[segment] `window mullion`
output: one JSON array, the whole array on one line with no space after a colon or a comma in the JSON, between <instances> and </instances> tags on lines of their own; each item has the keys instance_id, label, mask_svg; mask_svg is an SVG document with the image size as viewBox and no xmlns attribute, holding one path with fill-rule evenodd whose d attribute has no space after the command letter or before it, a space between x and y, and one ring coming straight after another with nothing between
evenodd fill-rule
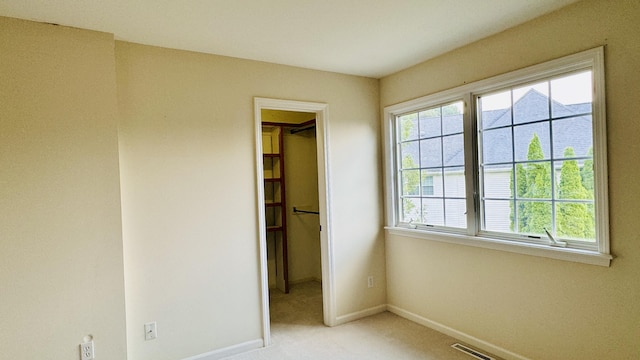
<instances>
[{"instance_id":1,"label":"window mullion","mask_svg":"<svg viewBox=\"0 0 640 360\"><path fill-rule=\"evenodd\" d=\"M440 163L441 167L440 169L442 176L441 175L442 191L442 200L443 222L445 227L447 224L447 218L446 199L445 201L446 196L445 167L444 169L445 162L444 151L445 153L444 144L444 121L443 108L441 105L440 110Z\"/></svg>"},{"instance_id":2,"label":"window mullion","mask_svg":"<svg viewBox=\"0 0 640 360\"><path fill-rule=\"evenodd\" d=\"M466 93L463 97L464 108L463 115L463 131L465 162L464 166L465 172L466 203L467 213L467 235L473 236L477 235L480 228L480 215L478 197L479 190L478 161L478 145L476 108L476 104L471 93Z\"/></svg>"},{"instance_id":3,"label":"window mullion","mask_svg":"<svg viewBox=\"0 0 640 360\"><path fill-rule=\"evenodd\" d=\"M396 183L397 199L396 210L395 223L397 224L403 221L403 205L404 199L402 186L404 181L403 176L402 166L401 151L401 145L402 143L400 139L401 127L398 115L394 119L394 125L395 132L394 136L396 147L395 145L396 152L395 156L396 160L396 174L397 178Z\"/></svg>"},{"instance_id":4,"label":"window mullion","mask_svg":"<svg viewBox=\"0 0 640 360\"><path fill-rule=\"evenodd\" d=\"M549 118L548 122L549 126L550 159L551 173L551 225L552 227L551 232L555 238L557 233L556 218L556 199L555 184L556 180L555 167L555 158L553 142L554 139L552 121L553 117L552 108L552 102L553 96L551 84L551 81L548 81L548 104Z\"/></svg>"},{"instance_id":5,"label":"window mullion","mask_svg":"<svg viewBox=\"0 0 640 360\"><path fill-rule=\"evenodd\" d=\"M422 164L422 148L421 144L422 140L421 135L421 131L420 110L417 113L417 136L418 160L418 166L419 172L418 170L419 190L418 192L419 196L419 218L416 222L420 223L424 223L425 217L423 213L424 209L423 203L424 199L422 191L422 173L423 169Z\"/></svg>"},{"instance_id":6,"label":"window mullion","mask_svg":"<svg viewBox=\"0 0 640 360\"><path fill-rule=\"evenodd\" d=\"M517 166L515 157L516 151L515 146L515 123L514 108L513 93L513 89L509 90L510 98L510 104L511 102L510 111L511 125L510 130L512 149L512 158L513 180L513 229L514 233L520 233L520 228L519 219L520 217L518 203L518 191Z\"/></svg>"}]
</instances>

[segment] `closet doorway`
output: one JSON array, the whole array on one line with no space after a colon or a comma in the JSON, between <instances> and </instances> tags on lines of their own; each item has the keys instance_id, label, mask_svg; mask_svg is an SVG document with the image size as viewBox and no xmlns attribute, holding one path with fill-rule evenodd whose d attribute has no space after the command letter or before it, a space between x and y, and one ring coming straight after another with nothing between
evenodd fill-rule
<instances>
[{"instance_id":1,"label":"closet doorway","mask_svg":"<svg viewBox=\"0 0 640 360\"><path fill-rule=\"evenodd\" d=\"M329 326L335 325L335 303L333 299L333 273L331 264L330 215L328 179L327 132L326 104L259 98L254 99L256 128L256 161L257 175L262 309L264 347L271 343L270 328L269 289L287 294L290 284L316 280L322 282L323 322Z\"/></svg>"}]
</instances>

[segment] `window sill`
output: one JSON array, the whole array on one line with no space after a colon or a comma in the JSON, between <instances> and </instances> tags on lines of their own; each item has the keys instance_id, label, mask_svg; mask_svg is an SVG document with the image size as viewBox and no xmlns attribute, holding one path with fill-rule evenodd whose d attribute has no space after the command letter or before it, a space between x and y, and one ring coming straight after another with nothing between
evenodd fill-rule
<instances>
[{"instance_id":1,"label":"window sill","mask_svg":"<svg viewBox=\"0 0 640 360\"><path fill-rule=\"evenodd\" d=\"M428 240L483 248L504 251L521 254L536 256L600 266L609 267L613 256L609 254L605 254L593 251L569 248L562 248L536 244L522 243L490 238L464 235L440 233L396 227L385 227L389 234Z\"/></svg>"}]
</instances>

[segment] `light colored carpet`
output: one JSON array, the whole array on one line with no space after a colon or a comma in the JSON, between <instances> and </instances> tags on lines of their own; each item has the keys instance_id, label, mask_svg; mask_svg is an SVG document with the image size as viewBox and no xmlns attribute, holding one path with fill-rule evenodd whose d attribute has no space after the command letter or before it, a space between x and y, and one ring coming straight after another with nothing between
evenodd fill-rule
<instances>
[{"instance_id":1,"label":"light colored carpet","mask_svg":"<svg viewBox=\"0 0 640 360\"><path fill-rule=\"evenodd\" d=\"M228 360L261 360L265 359L292 360L314 360L337 359L361 360L417 359L440 360L474 360L474 358L450 347L457 340L443 334L417 324L388 312L383 313L331 328L322 324L322 297L320 284L315 281L293 285L289 295L272 289L270 296L271 328L272 346L226 358Z\"/></svg>"}]
</instances>

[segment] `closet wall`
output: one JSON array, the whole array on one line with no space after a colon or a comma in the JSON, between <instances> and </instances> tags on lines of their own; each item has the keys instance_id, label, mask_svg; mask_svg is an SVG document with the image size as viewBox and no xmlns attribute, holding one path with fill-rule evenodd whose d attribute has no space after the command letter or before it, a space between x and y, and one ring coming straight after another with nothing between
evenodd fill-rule
<instances>
[{"instance_id":1,"label":"closet wall","mask_svg":"<svg viewBox=\"0 0 640 360\"><path fill-rule=\"evenodd\" d=\"M318 182L315 129L292 134L288 131L284 133L285 159L285 175L287 179L287 207L289 239L289 281L293 284L310 280L321 280L320 231L319 216L314 214L298 213L293 213L293 206L300 210L315 211L319 210L318 187Z\"/></svg>"}]
</instances>

